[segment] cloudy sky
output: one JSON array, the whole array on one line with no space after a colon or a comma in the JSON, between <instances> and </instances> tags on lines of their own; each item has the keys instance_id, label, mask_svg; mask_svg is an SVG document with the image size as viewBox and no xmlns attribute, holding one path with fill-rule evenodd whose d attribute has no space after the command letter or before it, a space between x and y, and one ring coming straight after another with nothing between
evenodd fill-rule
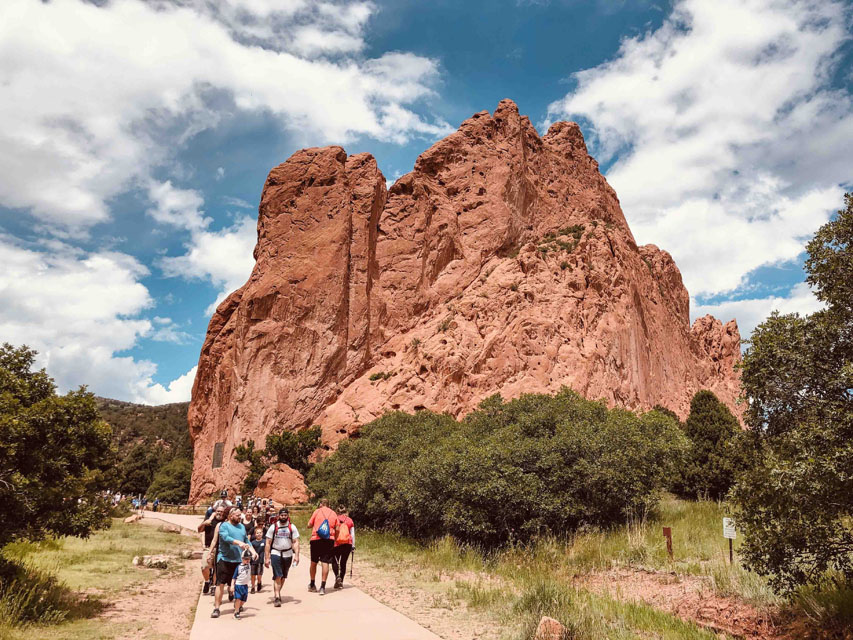
<instances>
[{"instance_id":1,"label":"cloudy sky","mask_svg":"<svg viewBox=\"0 0 853 640\"><path fill-rule=\"evenodd\" d=\"M352 2L324 0L2 0L0 15L0 341L31 345L63 391L84 384L100 395L153 404L188 399L201 344L214 303L243 283L251 271L257 203L267 171L300 147L342 143L350 153L371 151L389 180L409 171L418 154L469 116L509 96L543 131L552 120L576 119L617 194L639 243L653 242L673 253L691 295L693 317L711 312L725 321L736 316L744 336L771 310L811 312L817 305L803 279L803 242L840 207L853 178L853 52L850 4L828 0L685 0L671 3L609 0L381 0Z\"/></svg>"}]
</instances>

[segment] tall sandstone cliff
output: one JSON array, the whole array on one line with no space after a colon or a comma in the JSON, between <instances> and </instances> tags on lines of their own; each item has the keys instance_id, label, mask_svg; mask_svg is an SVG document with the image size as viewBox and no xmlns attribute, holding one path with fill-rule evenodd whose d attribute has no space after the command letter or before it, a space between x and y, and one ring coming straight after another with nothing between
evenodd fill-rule
<instances>
[{"instance_id":1,"label":"tall sandstone cliff","mask_svg":"<svg viewBox=\"0 0 853 640\"><path fill-rule=\"evenodd\" d=\"M246 469L233 459L233 447L250 439L260 444L270 432L322 425L324 446L331 448L363 424L394 408L410 412L422 408L463 415L494 392L509 398L528 392L556 392L563 384L590 398L603 398L611 405L643 410L662 403L684 417L694 392L710 388L737 414L739 382L733 367L740 356L738 326L706 316L689 325L689 297L672 257L653 245L637 246L614 193L588 153L578 125L559 121L542 138L510 100L502 100L494 114L479 112L419 157L413 170L389 188L370 154L347 155L341 147L303 149L269 173L260 202L255 267L249 281L220 304L210 323L200 358L188 416L195 454L191 499L200 500L218 488L236 488ZM213 467L216 443L223 454L221 466Z\"/></svg>"}]
</instances>

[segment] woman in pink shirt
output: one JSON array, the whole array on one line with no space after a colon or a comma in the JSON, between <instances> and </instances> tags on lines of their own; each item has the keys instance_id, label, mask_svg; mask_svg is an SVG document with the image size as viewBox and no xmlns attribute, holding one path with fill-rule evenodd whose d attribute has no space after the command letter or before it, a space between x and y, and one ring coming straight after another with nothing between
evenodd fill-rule
<instances>
[{"instance_id":1,"label":"woman in pink shirt","mask_svg":"<svg viewBox=\"0 0 853 640\"><path fill-rule=\"evenodd\" d=\"M346 573L347 561L351 553L355 548L355 533L353 520L349 517L345 506L340 505L337 512L338 520L338 525L335 537L335 543L332 560L332 569L336 579L334 589L342 589L344 580Z\"/></svg>"}]
</instances>

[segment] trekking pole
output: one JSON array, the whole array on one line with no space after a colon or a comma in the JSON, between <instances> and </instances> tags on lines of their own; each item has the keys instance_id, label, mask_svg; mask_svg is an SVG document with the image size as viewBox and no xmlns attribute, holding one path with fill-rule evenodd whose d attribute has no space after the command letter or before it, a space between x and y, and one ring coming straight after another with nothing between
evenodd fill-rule
<instances>
[{"instance_id":1,"label":"trekking pole","mask_svg":"<svg viewBox=\"0 0 853 640\"><path fill-rule=\"evenodd\" d=\"M353 575L354 566L354 562L355 550L352 551L352 556L350 565L351 571L351 579Z\"/></svg>"}]
</instances>

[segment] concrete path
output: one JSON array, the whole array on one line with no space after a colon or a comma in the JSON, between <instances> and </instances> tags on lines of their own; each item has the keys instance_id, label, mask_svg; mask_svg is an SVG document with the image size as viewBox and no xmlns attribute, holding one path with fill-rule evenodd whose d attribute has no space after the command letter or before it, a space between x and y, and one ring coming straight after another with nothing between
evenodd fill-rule
<instances>
[{"instance_id":1,"label":"concrete path","mask_svg":"<svg viewBox=\"0 0 853 640\"><path fill-rule=\"evenodd\" d=\"M308 544L304 544L299 565L292 568L282 591L282 607L273 608L272 569L265 569L263 591L259 594L250 594L240 621L233 618L233 605L224 597L219 620L209 617L213 607L213 596L201 594L189 640L209 640L216 638L246 637L255 640L338 640L342 637L352 640L441 640L439 636L425 629L410 619L377 601L355 587L348 585L341 591L330 589L335 581L331 572L325 597L307 591L309 576ZM169 514L145 511L145 519L158 519L195 530L202 520L201 516Z\"/></svg>"}]
</instances>

